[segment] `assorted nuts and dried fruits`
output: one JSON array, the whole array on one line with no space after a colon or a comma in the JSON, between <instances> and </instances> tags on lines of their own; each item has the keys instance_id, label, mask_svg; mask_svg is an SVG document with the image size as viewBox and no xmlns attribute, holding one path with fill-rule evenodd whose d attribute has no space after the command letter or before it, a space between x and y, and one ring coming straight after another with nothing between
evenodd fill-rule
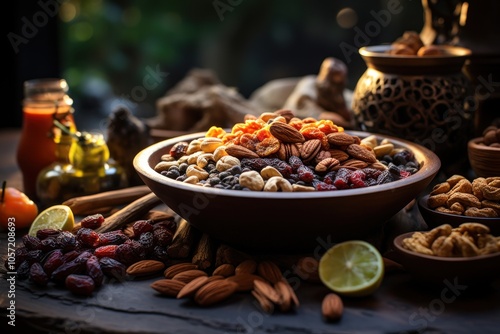
<instances>
[{"instance_id":1,"label":"assorted nuts and dried fruits","mask_svg":"<svg viewBox=\"0 0 500 334\"><path fill-rule=\"evenodd\" d=\"M500 128L497 126L492 125L490 126L489 126L483 131L482 136L482 141L479 143L490 147L500 148Z\"/></svg>"},{"instance_id":2,"label":"assorted nuts and dried fruits","mask_svg":"<svg viewBox=\"0 0 500 334\"><path fill-rule=\"evenodd\" d=\"M411 237L406 238L402 240L402 246L407 249L421 254L445 257L469 257L490 254L500 252L500 237L496 237L491 234L489 227L479 223L464 223L455 228L448 224L444 224L434 228L426 232L414 232Z\"/></svg>"},{"instance_id":3,"label":"assorted nuts and dried fruits","mask_svg":"<svg viewBox=\"0 0 500 334\"><path fill-rule=\"evenodd\" d=\"M341 127L336 126L332 121L309 118L303 119L296 118L289 110L279 110L273 113L263 113L259 117L248 116L244 123L237 123L229 133L218 127L211 127L204 137L187 142L178 142L167 152L161 158L154 168L158 172L167 177L182 182L223 189L280 192L305 191L323 191L366 187L387 183L408 177L418 171L419 165L411 151L397 147L387 139L379 140L373 135L363 138L349 134Z\"/></svg>"},{"instance_id":4,"label":"assorted nuts and dried fruits","mask_svg":"<svg viewBox=\"0 0 500 334\"><path fill-rule=\"evenodd\" d=\"M474 217L488 217L492 218L500 216L500 177L490 177L486 178L480 177L476 178L471 181L461 175L453 175L444 182L435 185L429 195L427 202L428 207L439 212Z\"/></svg>"},{"instance_id":5,"label":"assorted nuts and dried fruits","mask_svg":"<svg viewBox=\"0 0 500 334\"><path fill-rule=\"evenodd\" d=\"M419 34L414 31L406 31L402 36L398 38L391 44L391 49L387 52L392 55L415 56L432 56L443 55L444 53L443 49L436 45L425 45L421 39Z\"/></svg>"}]
</instances>

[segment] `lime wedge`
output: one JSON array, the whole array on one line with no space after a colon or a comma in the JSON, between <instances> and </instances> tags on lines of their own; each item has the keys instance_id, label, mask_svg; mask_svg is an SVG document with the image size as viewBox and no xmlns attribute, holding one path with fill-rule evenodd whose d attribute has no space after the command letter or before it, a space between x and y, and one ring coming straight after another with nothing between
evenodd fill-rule
<instances>
[{"instance_id":1,"label":"lime wedge","mask_svg":"<svg viewBox=\"0 0 500 334\"><path fill-rule=\"evenodd\" d=\"M65 205L55 205L46 209L37 215L30 227L28 234L35 237L38 230L50 228L51 229L59 229L63 230L70 231L74 228L74 216L72 211L70 207Z\"/></svg>"},{"instance_id":2,"label":"lime wedge","mask_svg":"<svg viewBox=\"0 0 500 334\"><path fill-rule=\"evenodd\" d=\"M374 246L367 242L359 240L352 240L337 244L332 247L321 257L318 270L320 278L324 285L333 291L346 296L366 296L375 292L381 284L384 274L384 266L382 257L380 253Z\"/></svg>"}]
</instances>

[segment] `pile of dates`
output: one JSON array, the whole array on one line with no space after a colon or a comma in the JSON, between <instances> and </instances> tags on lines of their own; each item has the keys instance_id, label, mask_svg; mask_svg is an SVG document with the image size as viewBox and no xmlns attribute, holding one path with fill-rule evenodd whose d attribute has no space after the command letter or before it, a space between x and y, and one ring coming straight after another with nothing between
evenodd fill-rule
<instances>
[{"instance_id":1,"label":"pile of dates","mask_svg":"<svg viewBox=\"0 0 500 334\"><path fill-rule=\"evenodd\" d=\"M147 258L163 261L167 259L167 249L172 240L177 224L173 220L154 223L149 220L139 220L133 223L132 228L133 233L129 236L121 230L99 233L94 230L104 219L102 215L96 214L84 218L81 222L82 227L76 233L52 229L42 229L37 231L36 236L24 235L22 239L24 245L15 250L15 262L18 279L23 280L29 279L39 286L46 286L50 283L65 287L75 294L87 296L102 285L105 280L116 280L121 282L126 279L126 269L131 264Z\"/></svg>"},{"instance_id":2,"label":"pile of dates","mask_svg":"<svg viewBox=\"0 0 500 334\"><path fill-rule=\"evenodd\" d=\"M153 169L169 178L182 182L208 187L237 190L282 192L305 191L323 191L343 189L360 188L387 183L408 177L420 169L412 151L396 147L388 140L379 140L373 135L362 139L357 136L349 134L329 120L317 120L313 118L299 119L289 110L279 110L272 113L263 113L259 117L247 116L244 122L235 124L230 133L218 127L211 127L204 137L187 142L178 142L165 153Z\"/></svg>"}]
</instances>

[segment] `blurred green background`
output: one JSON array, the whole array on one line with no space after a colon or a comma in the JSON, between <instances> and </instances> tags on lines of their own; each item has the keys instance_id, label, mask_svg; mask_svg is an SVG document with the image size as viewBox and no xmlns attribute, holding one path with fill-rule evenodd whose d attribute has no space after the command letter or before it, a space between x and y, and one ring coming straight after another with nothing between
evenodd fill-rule
<instances>
[{"instance_id":1,"label":"blurred green background","mask_svg":"<svg viewBox=\"0 0 500 334\"><path fill-rule=\"evenodd\" d=\"M99 0L70 0L59 3L55 0L41 1L54 4L57 13L46 26L40 26L38 33L28 43L19 45L19 52L12 55L18 71L14 73L17 104L22 97L22 81L37 77L58 76L67 79L75 104L77 123L84 127L103 127L95 123L105 118L117 103L125 101L138 116L147 117L155 114L155 101L180 80L193 68L211 68L225 85L236 87L245 97L270 80L287 77L296 77L317 73L322 61L327 57L335 57L347 63L349 74L348 88L353 89L366 66L356 51L360 46L389 43L408 30L420 31L423 24L422 3L417 0L314 0L310 1L262 0L189 0L177 1ZM17 14L9 31L20 34L24 17L30 20L43 9L39 3L22 1L26 5L16 4ZM391 14L388 7L397 8L397 13ZM14 126L19 126L19 118L15 115ZM34 58L39 66L31 66Z\"/></svg>"}]
</instances>

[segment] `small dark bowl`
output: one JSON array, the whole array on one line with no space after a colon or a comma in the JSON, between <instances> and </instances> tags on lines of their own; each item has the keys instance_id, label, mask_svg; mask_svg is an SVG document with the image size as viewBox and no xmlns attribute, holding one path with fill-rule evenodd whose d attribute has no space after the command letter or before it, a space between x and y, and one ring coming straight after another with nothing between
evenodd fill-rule
<instances>
[{"instance_id":1,"label":"small dark bowl","mask_svg":"<svg viewBox=\"0 0 500 334\"><path fill-rule=\"evenodd\" d=\"M496 236L500 235L500 218L472 217L461 215L457 215L439 212L432 209L428 207L427 202L429 195L425 195L419 199L418 203L418 207L421 214L426 223L430 229L438 226L444 224L448 224L454 227L458 227L460 224L470 222L480 223L489 227L490 229L490 233Z\"/></svg>"},{"instance_id":2,"label":"small dark bowl","mask_svg":"<svg viewBox=\"0 0 500 334\"><path fill-rule=\"evenodd\" d=\"M419 171L407 178L389 183L363 188L332 191L302 192L264 192L227 190L188 184L165 177L153 169L162 155L167 153L174 144L181 141L190 141L205 136L204 132L164 140L146 148L137 154L134 160L134 167L146 185L170 208L194 226L218 240L242 249L250 250L284 252L311 252L320 247L328 247L332 242L366 237L375 232L380 232L385 222L403 208L428 186L442 165L436 154L424 147L395 137L377 135L379 140L387 138L397 147L407 148L413 152L421 167ZM351 134L364 138L371 133L351 131Z\"/></svg>"},{"instance_id":3,"label":"small dark bowl","mask_svg":"<svg viewBox=\"0 0 500 334\"><path fill-rule=\"evenodd\" d=\"M485 284L500 279L500 252L472 257L441 257L422 254L405 249L402 245L402 240L410 236L415 232L409 232L400 235L394 239L393 243L395 248L393 258L399 263L416 279L426 283L439 284L443 285L447 279L452 285L455 281L462 285L468 285Z\"/></svg>"}]
</instances>

